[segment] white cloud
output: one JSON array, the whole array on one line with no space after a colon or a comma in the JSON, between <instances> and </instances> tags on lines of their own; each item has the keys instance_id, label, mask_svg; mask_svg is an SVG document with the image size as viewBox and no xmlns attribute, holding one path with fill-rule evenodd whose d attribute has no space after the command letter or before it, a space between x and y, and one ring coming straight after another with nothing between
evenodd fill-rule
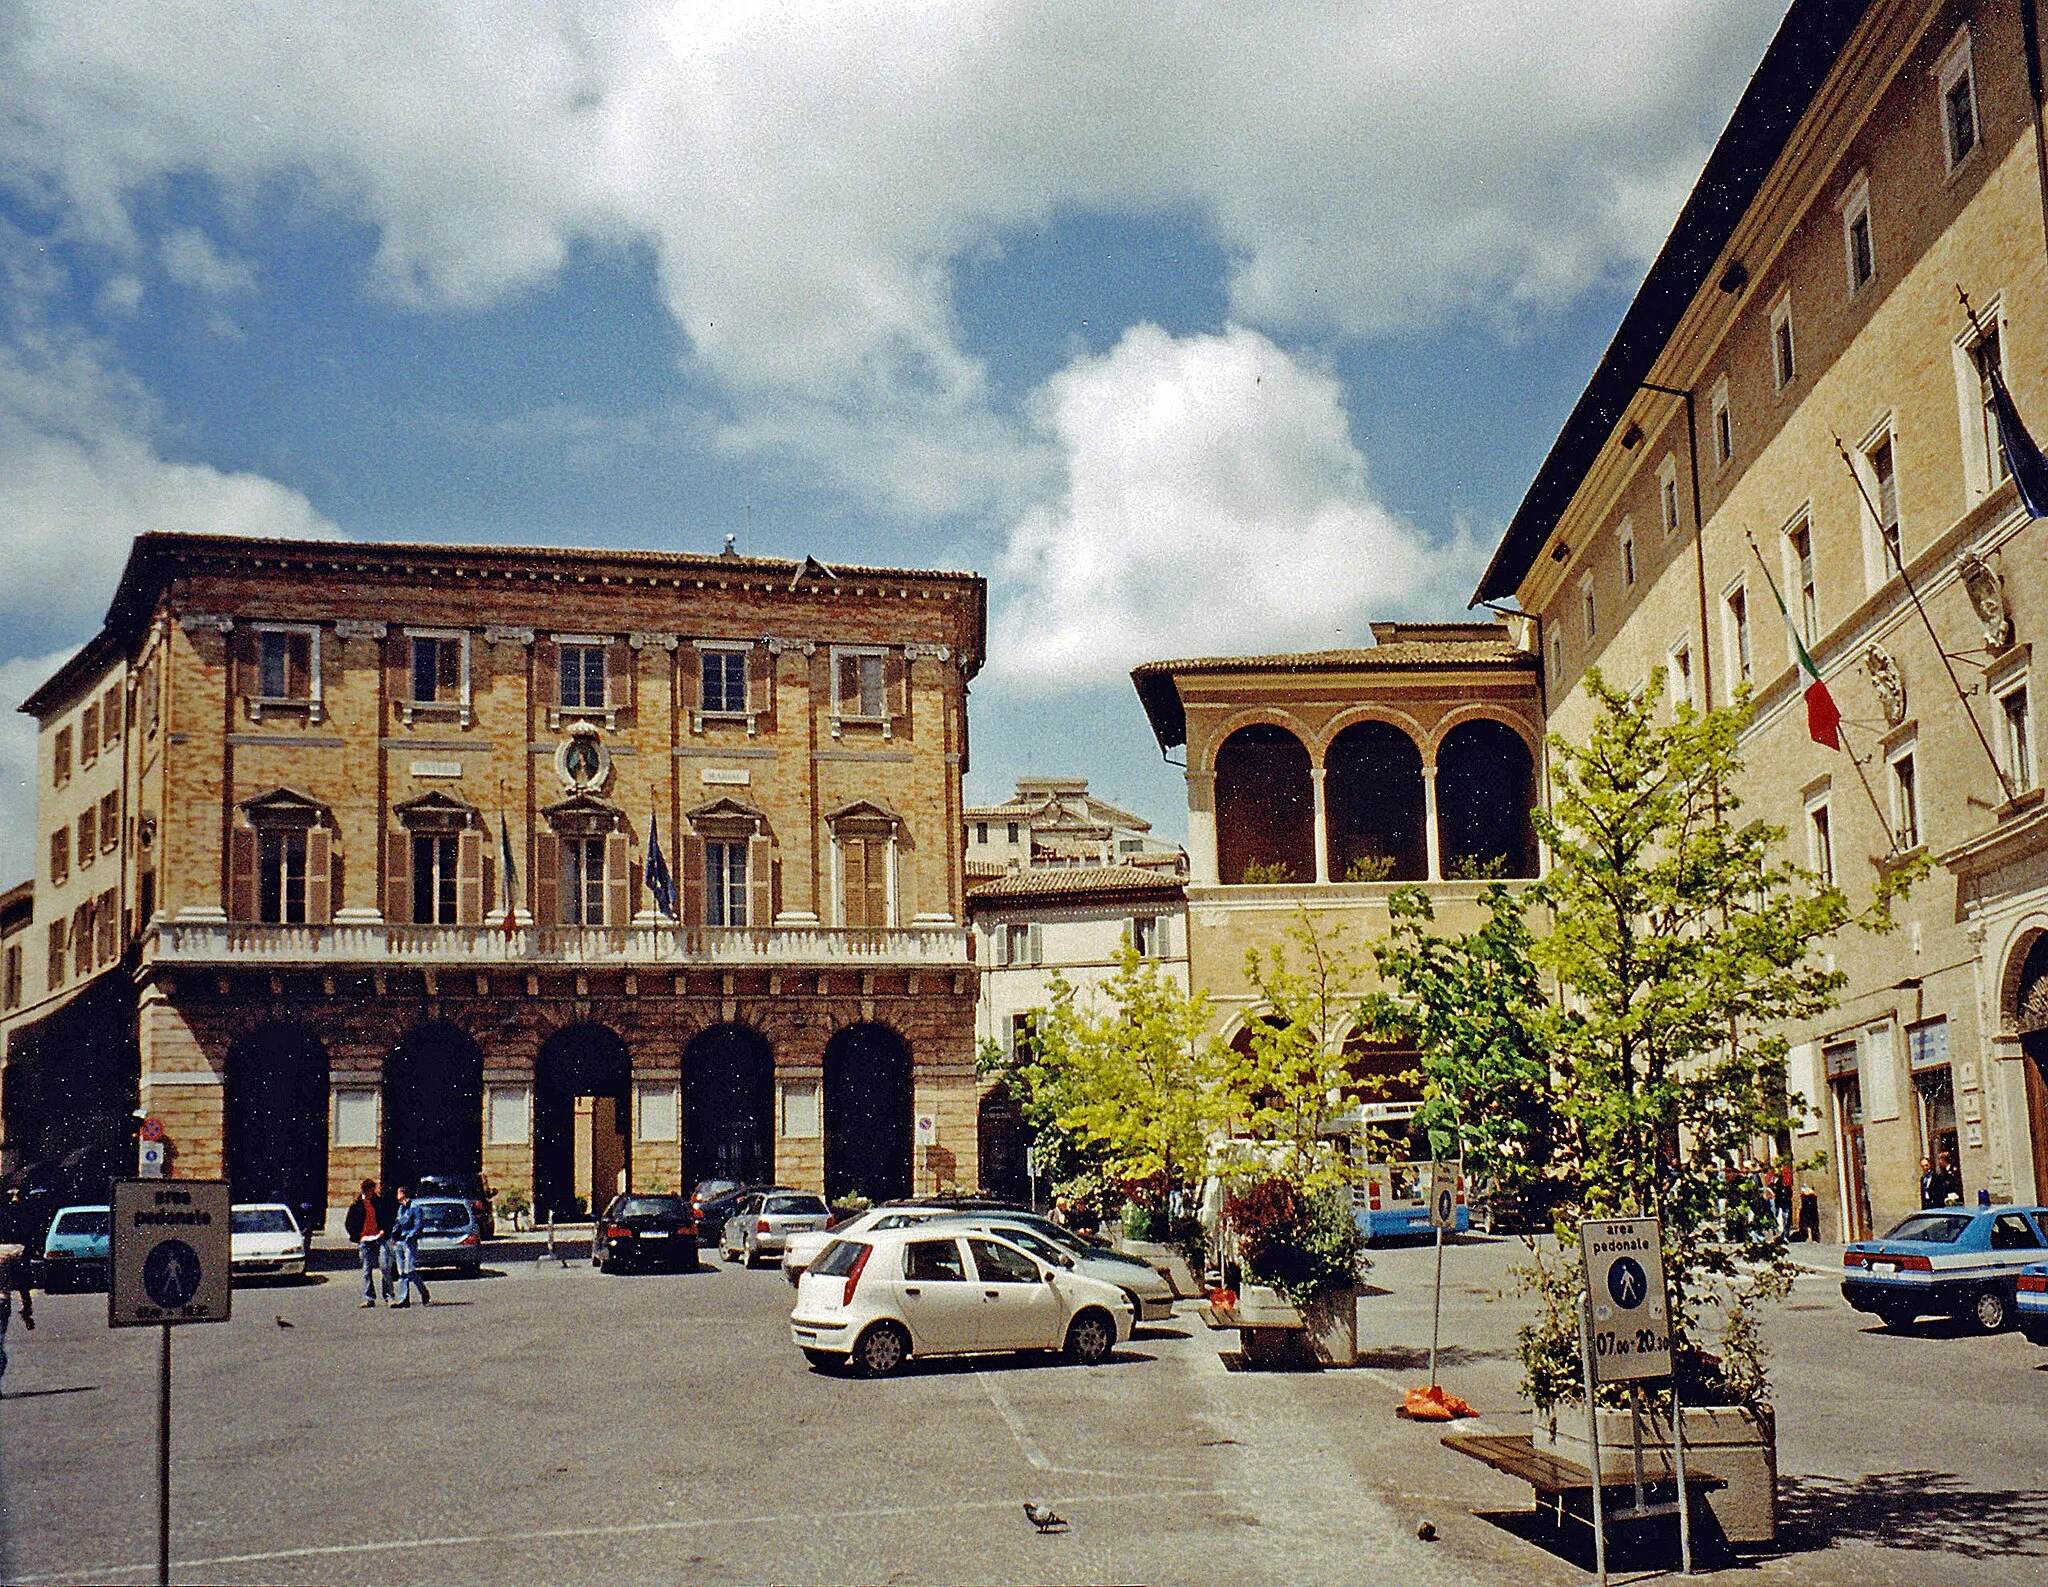
<instances>
[{"instance_id":1,"label":"white cloud","mask_svg":"<svg viewBox=\"0 0 2048 1587\"><path fill-rule=\"evenodd\" d=\"M176 282L206 293L217 295L254 291L256 285L255 273L246 262L223 255L207 234L195 227L179 227L166 234L161 246L161 257L166 273Z\"/></svg>"},{"instance_id":2,"label":"white cloud","mask_svg":"<svg viewBox=\"0 0 2048 1587\"><path fill-rule=\"evenodd\" d=\"M1366 645L1368 619L1455 607L1478 567L1471 541L1436 548L1374 499L1333 377L1305 366L1259 333L1235 326L1222 335L1175 339L1153 326L1139 326L1102 358L1080 360L1053 378L1039 395L1038 412L1064 459L1067 485L1058 505L1032 511L1016 526L995 582L990 665L995 678L1025 690L1053 692L1099 686L1149 658Z\"/></svg>"},{"instance_id":3,"label":"white cloud","mask_svg":"<svg viewBox=\"0 0 2048 1587\"><path fill-rule=\"evenodd\" d=\"M74 654L77 647L67 647L42 656L18 657L0 663L0 890L33 875L37 830L35 818L37 763L36 725L32 718L19 714L18 706Z\"/></svg>"},{"instance_id":4,"label":"white cloud","mask_svg":"<svg viewBox=\"0 0 2048 1587\"><path fill-rule=\"evenodd\" d=\"M993 506L1037 461L987 428L982 369L963 349L951 302L951 264L966 251L1061 213L1176 210L1203 214L1229 260L1234 317L1270 332L1369 334L1459 315L1510 316L1561 302L1648 257L1783 6L1780 0L1701 6L1690 0L1532 0L1512 6L1365 0L1356 5L1050 7L1021 0L684 0L627 7L556 0L384 0L302 7L20 0L0 49L0 167L60 204L72 231L135 250L135 200L175 173L211 174L235 205L284 181L375 226L383 289L418 303L483 304L549 277L576 236L652 243L670 311L734 410L734 444L786 448L909 512ZM963 458L962 473L935 489L931 469Z\"/></svg>"}]
</instances>

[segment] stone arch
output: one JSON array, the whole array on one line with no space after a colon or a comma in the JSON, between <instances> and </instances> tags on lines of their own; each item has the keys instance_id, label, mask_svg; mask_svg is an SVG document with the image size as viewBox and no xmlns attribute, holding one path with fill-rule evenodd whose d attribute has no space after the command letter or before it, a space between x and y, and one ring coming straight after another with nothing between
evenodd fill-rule
<instances>
[{"instance_id":1,"label":"stone arch","mask_svg":"<svg viewBox=\"0 0 2048 1587\"><path fill-rule=\"evenodd\" d=\"M1270 870L1284 866L1291 882L1314 882L1317 872L1314 850L1314 810L1310 755L1302 739L1288 728L1258 721L1235 730L1216 752L1215 812L1220 882L1241 885L1255 868Z\"/></svg>"},{"instance_id":2,"label":"stone arch","mask_svg":"<svg viewBox=\"0 0 2048 1587\"><path fill-rule=\"evenodd\" d=\"M533 1126L534 1202L539 1214L569 1215L579 1197L594 1211L610 1200L622 1174L630 1170L631 1054L623 1038L608 1025L587 1021L560 1028L542 1042L536 1059ZM579 1098L591 1098L587 1140L580 1140Z\"/></svg>"},{"instance_id":3,"label":"stone arch","mask_svg":"<svg viewBox=\"0 0 2048 1587\"><path fill-rule=\"evenodd\" d=\"M226 1057L224 1081L224 1143L227 1175L234 1201L283 1201L314 1227L324 1222L327 1193L329 1063L325 1047L315 1032L296 1022L279 1021L263 1024L231 1043Z\"/></svg>"},{"instance_id":4,"label":"stone arch","mask_svg":"<svg viewBox=\"0 0 2048 1587\"><path fill-rule=\"evenodd\" d=\"M1328 842L1328 873L1332 881L1361 880L1426 881L1428 860L1422 755L1414 739L1397 725L1375 718L1356 720L1333 737L1326 754L1325 793ZM1383 875L1351 875L1354 866L1376 870L1390 861L1392 868Z\"/></svg>"},{"instance_id":5,"label":"stone arch","mask_svg":"<svg viewBox=\"0 0 2048 1587\"><path fill-rule=\"evenodd\" d=\"M2032 1158L2035 1202L2048 1195L2048 929L2036 926L2015 936L2003 980L2000 1012L2001 1020L2017 1037L2023 1064L2022 1079Z\"/></svg>"},{"instance_id":6,"label":"stone arch","mask_svg":"<svg viewBox=\"0 0 2048 1587\"><path fill-rule=\"evenodd\" d=\"M384 1074L382 1166L385 1184L408 1184L424 1173L480 1173L482 1162L483 1054L469 1033L450 1023L436 1022L411 1029L386 1056Z\"/></svg>"},{"instance_id":7,"label":"stone arch","mask_svg":"<svg viewBox=\"0 0 2048 1587\"><path fill-rule=\"evenodd\" d=\"M695 1034L683 1054L684 1138L684 1185L711 1178L733 1179L745 1183L766 1183L774 1177L774 1089L773 1052L768 1039L750 1025L729 1022L713 1025Z\"/></svg>"},{"instance_id":8,"label":"stone arch","mask_svg":"<svg viewBox=\"0 0 2048 1587\"><path fill-rule=\"evenodd\" d=\"M1198 756L1193 741L1189 746L1189 769L1198 772L1216 773L1222 746L1241 730L1250 726L1267 726L1281 729L1307 746L1316 746L1319 738L1310 726L1277 706L1260 704L1245 706L1233 712L1216 725L1213 731L1205 735Z\"/></svg>"},{"instance_id":9,"label":"stone arch","mask_svg":"<svg viewBox=\"0 0 2048 1587\"><path fill-rule=\"evenodd\" d=\"M1359 723L1371 721L1384 723L1399 730L1420 746L1429 739L1429 733L1420 719L1383 701L1368 701L1347 708L1336 715L1326 724L1320 741L1312 745L1312 750L1326 761L1328 746L1347 729Z\"/></svg>"},{"instance_id":10,"label":"stone arch","mask_svg":"<svg viewBox=\"0 0 2048 1587\"><path fill-rule=\"evenodd\" d=\"M1455 707L1436 719L1429 733L1417 735L1431 764L1435 764L1444 742L1455 729L1475 720L1491 721L1515 734L1529 751L1533 761L1540 746L1539 736L1527 723L1509 714L1504 714L1498 706L1485 703L1474 703Z\"/></svg>"},{"instance_id":11,"label":"stone arch","mask_svg":"<svg viewBox=\"0 0 2048 1587\"><path fill-rule=\"evenodd\" d=\"M829 1198L857 1192L875 1201L909 1196L912 1189L912 1131L914 1103L911 1054L901 1035L886 1025L865 1021L838 1030L826 1046L823 1063L825 1192Z\"/></svg>"},{"instance_id":12,"label":"stone arch","mask_svg":"<svg viewBox=\"0 0 2048 1587\"><path fill-rule=\"evenodd\" d=\"M1436 756L1436 788L1441 862L1445 877L1496 868L1507 877L1533 877L1536 873L1536 843L1530 815L1534 792L1534 762L1527 743L1515 729L1493 717L1473 717L1442 736Z\"/></svg>"}]
</instances>

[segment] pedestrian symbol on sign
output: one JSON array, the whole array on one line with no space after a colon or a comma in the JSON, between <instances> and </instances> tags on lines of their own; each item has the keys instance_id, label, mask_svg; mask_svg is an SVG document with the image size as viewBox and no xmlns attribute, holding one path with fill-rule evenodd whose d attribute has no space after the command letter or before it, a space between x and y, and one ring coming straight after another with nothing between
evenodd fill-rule
<instances>
[{"instance_id":1,"label":"pedestrian symbol on sign","mask_svg":"<svg viewBox=\"0 0 2048 1587\"><path fill-rule=\"evenodd\" d=\"M1632 1309L1641 1304L1647 1292L1647 1276L1642 1266L1632 1258L1624 1256L1615 1260L1608 1272L1608 1288L1615 1303L1620 1307Z\"/></svg>"},{"instance_id":2,"label":"pedestrian symbol on sign","mask_svg":"<svg viewBox=\"0 0 2048 1587\"><path fill-rule=\"evenodd\" d=\"M150 1251L144 1263L142 1277L144 1290L154 1304L168 1311L176 1311L189 1304L199 1289L202 1269L198 1253L183 1240L169 1239L161 1242Z\"/></svg>"}]
</instances>

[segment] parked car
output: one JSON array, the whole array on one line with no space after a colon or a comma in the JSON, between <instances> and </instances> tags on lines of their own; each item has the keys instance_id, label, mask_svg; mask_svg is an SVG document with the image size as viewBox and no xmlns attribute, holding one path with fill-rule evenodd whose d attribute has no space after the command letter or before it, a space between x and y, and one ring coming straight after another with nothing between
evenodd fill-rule
<instances>
[{"instance_id":1,"label":"parked car","mask_svg":"<svg viewBox=\"0 0 2048 1587\"><path fill-rule=\"evenodd\" d=\"M1845 1249L1842 1294L1853 1308L1878 1315L1888 1328L1903 1328L1919 1316L1933 1314L1966 1318L1982 1333L1997 1333L2014 1321L2016 1282L2023 1267L2048 1259L2048 1207L1930 1208L1907 1216L1881 1239L1854 1242Z\"/></svg>"},{"instance_id":2,"label":"parked car","mask_svg":"<svg viewBox=\"0 0 2048 1587\"><path fill-rule=\"evenodd\" d=\"M1039 1350L1061 1352L1078 1364L1098 1364L1129 1336L1135 1316L1123 1290L1039 1259L1015 1243L973 1230L952 1231L927 1225L835 1240L810 1266L800 1282L790 1324L794 1341L814 1366L848 1365L864 1376L894 1373L908 1358L963 1353Z\"/></svg>"},{"instance_id":3,"label":"parked car","mask_svg":"<svg viewBox=\"0 0 2048 1587\"><path fill-rule=\"evenodd\" d=\"M689 1200L679 1195L620 1194L594 1223L592 1261L601 1271L614 1272L629 1266L667 1266L687 1271L699 1270L697 1223Z\"/></svg>"},{"instance_id":4,"label":"parked car","mask_svg":"<svg viewBox=\"0 0 2048 1587\"><path fill-rule=\"evenodd\" d=\"M466 1198L418 1196L411 1203L420 1209L422 1232L418 1242L418 1265L422 1268L466 1268L473 1275L480 1269L482 1236L473 1209Z\"/></svg>"},{"instance_id":5,"label":"parked car","mask_svg":"<svg viewBox=\"0 0 2048 1587\"><path fill-rule=\"evenodd\" d=\"M57 1211L45 1236L41 1260L41 1286L47 1293L107 1287L111 1207L106 1204L65 1206Z\"/></svg>"},{"instance_id":6,"label":"parked car","mask_svg":"<svg viewBox=\"0 0 2048 1587\"><path fill-rule=\"evenodd\" d=\"M935 1201L886 1202L828 1225L821 1229L791 1233L785 1240L781 1269L792 1287L796 1286L808 1265L834 1239L902 1228L957 1214L957 1204Z\"/></svg>"},{"instance_id":7,"label":"parked car","mask_svg":"<svg viewBox=\"0 0 2048 1587\"><path fill-rule=\"evenodd\" d=\"M944 1222L995 1233L1042 1260L1114 1286L1126 1294L1137 1322L1163 1322L1172 1319L1175 1297L1171 1284L1148 1263L1138 1258L1089 1244L1048 1220L1033 1220L1029 1214L976 1213L948 1215Z\"/></svg>"},{"instance_id":8,"label":"parked car","mask_svg":"<svg viewBox=\"0 0 2048 1587\"><path fill-rule=\"evenodd\" d=\"M2016 1282L2016 1324L2031 1343L2048 1347L2048 1261L2024 1266Z\"/></svg>"},{"instance_id":9,"label":"parked car","mask_svg":"<svg viewBox=\"0 0 2048 1587\"><path fill-rule=\"evenodd\" d=\"M420 1176L413 1187L415 1197L452 1197L464 1200L470 1205L481 1237L487 1239L495 1238L495 1216L493 1198L488 1185L481 1174L468 1173L464 1174L428 1174Z\"/></svg>"},{"instance_id":10,"label":"parked car","mask_svg":"<svg viewBox=\"0 0 2048 1587\"><path fill-rule=\"evenodd\" d=\"M718 1244L725 1222L749 1196L757 1193L790 1188L767 1184L735 1185L731 1181L701 1181L697 1194L693 1194L693 1210L697 1216L699 1245ZM704 1186L721 1186L726 1187L707 1194Z\"/></svg>"},{"instance_id":11,"label":"parked car","mask_svg":"<svg viewBox=\"0 0 2048 1587\"><path fill-rule=\"evenodd\" d=\"M719 1239L719 1256L751 1267L766 1256L779 1258L791 1233L823 1229L832 1215L822 1197L806 1191L773 1190L749 1196L726 1221Z\"/></svg>"},{"instance_id":12,"label":"parked car","mask_svg":"<svg viewBox=\"0 0 2048 1587\"><path fill-rule=\"evenodd\" d=\"M283 1203L235 1204L231 1209L230 1239L231 1253L231 1276L236 1279L260 1276L299 1276L306 1271L306 1239L291 1209Z\"/></svg>"}]
</instances>

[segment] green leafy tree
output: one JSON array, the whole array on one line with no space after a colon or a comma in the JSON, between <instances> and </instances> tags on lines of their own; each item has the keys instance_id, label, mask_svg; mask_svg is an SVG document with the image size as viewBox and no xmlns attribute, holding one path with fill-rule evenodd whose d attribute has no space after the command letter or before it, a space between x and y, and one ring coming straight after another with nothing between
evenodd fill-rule
<instances>
[{"instance_id":1,"label":"green leafy tree","mask_svg":"<svg viewBox=\"0 0 2048 1587\"><path fill-rule=\"evenodd\" d=\"M1551 1157L1555 1107L1545 1035L1548 1001L1532 953L1524 893L1495 882L1480 897L1489 917L1476 929L1460 936L1438 936L1430 897L1423 888L1399 888L1389 895L1390 931L1372 950L1383 988L1363 1001L1364 1022L1378 1036L1410 1042L1418 1052L1424 1097L1415 1121L1435 1159L1463 1158L1467 1173L1489 1184L1495 1196L1527 1200L1538 1188Z\"/></svg>"},{"instance_id":2,"label":"green leafy tree","mask_svg":"<svg viewBox=\"0 0 2048 1587\"><path fill-rule=\"evenodd\" d=\"M1673 721L1657 721L1660 675L1637 697L1609 686L1595 670L1585 684L1600 708L1583 743L1552 739L1551 802L1534 813L1553 865L1538 889L1553 918L1529 952L1557 985L1544 1036L1557 1070L1557 1106L1577 1197L1559 1217L1559 1236L1573 1241L1583 1217L1653 1215L1662 1218L1674 1340L1693 1391L1758 1401L1768 1394L1753 1310L1789 1287L1790 1258L1754 1181L1736 1170L1788 1126L1782 1025L1826 1011L1844 980L1819 957L1818 947L1844 926L1889 930L1888 902L1909 874L1881 878L1869 908L1853 913L1843 891L1782 857L1783 829L1739 816L1740 735L1752 716L1746 691L1735 707L1699 712L1681 704ZM1564 1274L1536 1279L1542 1309L1522 1341L1529 1391L1540 1403L1577 1396L1575 1305L1560 1304L1582 1284L1568 1258ZM1718 1381L1707 1373L1697 1344L1704 1324L1720 1317Z\"/></svg>"}]
</instances>

